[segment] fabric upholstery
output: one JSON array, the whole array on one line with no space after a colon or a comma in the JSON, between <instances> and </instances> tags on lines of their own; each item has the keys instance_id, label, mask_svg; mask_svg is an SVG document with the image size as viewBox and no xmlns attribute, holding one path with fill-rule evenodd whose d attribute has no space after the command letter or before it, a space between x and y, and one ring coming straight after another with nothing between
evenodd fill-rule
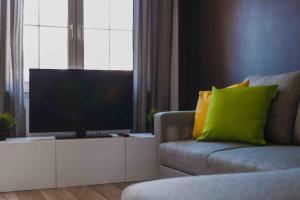
<instances>
[{"instance_id":1,"label":"fabric upholstery","mask_svg":"<svg viewBox=\"0 0 300 200\"><path fill-rule=\"evenodd\" d=\"M265 85L278 85L278 93L276 98L273 102L270 109L268 121L266 127L266 131L265 136L267 141L278 144L292 144L294 135L294 129L296 114L300 97L300 71L299 71L289 73L277 75L265 75L267 76L256 75L247 77L246 80L250 80L250 86Z\"/></svg>"},{"instance_id":2,"label":"fabric upholstery","mask_svg":"<svg viewBox=\"0 0 300 200\"><path fill-rule=\"evenodd\" d=\"M241 142L259 145L263 145L267 143L264 139L264 130L271 102L273 97L276 94L277 88L276 84L271 86L262 86L243 88L230 88L218 89L213 86L211 101L206 117L205 125L201 136L196 141L220 141Z\"/></svg>"},{"instance_id":3,"label":"fabric upholstery","mask_svg":"<svg viewBox=\"0 0 300 200\"><path fill-rule=\"evenodd\" d=\"M175 111L171 112L161 112L156 114L154 118L154 133L158 142L159 143L171 141L185 140L193 138L192 137L192 132L194 120L194 116L195 112L193 111Z\"/></svg>"},{"instance_id":4,"label":"fabric upholstery","mask_svg":"<svg viewBox=\"0 0 300 200\"><path fill-rule=\"evenodd\" d=\"M186 199L191 200L223 200L227 199L234 200L254 200L252 199L261 200L292 200L300 199L300 169L290 170L268 172L249 173L224 175L213 175L190 177L167 179L136 184L126 188L122 194L122 200L182 200Z\"/></svg>"},{"instance_id":5,"label":"fabric upholstery","mask_svg":"<svg viewBox=\"0 0 300 200\"><path fill-rule=\"evenodd\" d=\"M199 95L196 107L195 113L195 117L193 131L192 133L193 139L196 139L201 136L205 122L207 112L209 105L212 92L210 91L199 91Z\"/></svg>"},{"instance_id":6,"label":"fabric upholstery","mask_svg":"<svg viewBox=\"0 0 300 200\"><path fill-rule=\"evenodd\" d=\"M134 86L134 130L139 132L146 131L147 120L146 119L148 105L152 105L159 110L170 110L172 105L177 103L175 96L178 89L178 82L174 81L172 76L176 77L176 73L173 72L178 70L178 46L176 40L178 33L178 27L172 25L178 23L178 13L176 11L178 0L163 1L157 0L145 0L141 1L135 0L133 9L134 9L133 23L135 27L133 33L134 42L133 43L135 51L133 52Z\"/></svg>"},{"instance_id":7,"label":"fabric upholstery","mask_svg":"<svg viewBox=\"0 0 300 200\"><path fill-rule=\"evenodd\" d=\"M0 21L0 90L0 113L4 112L8 112L12 114L16 122L14 128L10 131L9 136L12 137L24 137L26 134L25 109L24 102L24 84L23 75L24 71L23 58L23 19L24 1L14 0L8 1L0 1L0 14L1 12Z\"/></svg>"},{"instance_id":8,"label":"fabric upholstery","mask_svg":"<svg viewBox=\"0 0 300 200\"><path fill-rule=\"evenodd\" d=\"M205 174L209 173L207 164L209 155L215 152L227 150L237 148L247 147L251 145L237 143L211 142L197 142L193 140L186 140L188 141L169 142L161 144L159 150L160 163L162 166L169 167L173 169L177 170L193 175Z\"/></svg>"},{"instance_id":9,"label":"fabric upholstery","mask_svg":"<svg viewBox=\"0 0 300 200\"><path fill-rule=\"evenodd\" d=\"M193 139L196 139L201 136L205 122L207 110L210 103L210 99L212 94L212 91L199 91L199 95L196 107L195 115L194 126L192 136L193 134ZM248 87L249 83L249 80L247 80L240 83L229 86L228 88L235 88L244 87Z\"/></svg>"},{"instance_id":10,"label":"fabric upholstery","mask_svg":"<svg viewBox=\"0 0 300 200\"><path fill-rule=\"evenodd\" d=\"M185 173L181 171L176 170L168 167L163 166L159 166L159 177L160 179L165 178L181 177L188 176L192 176L189 174Z\"/></svg>"},{"instance_id":11,"label":"fabric upholstery","mask_svg":"<svg viewBox=\"0 0 300 200\"><path fill-rule=\"evenodd\" d=\"M258 147L253 147L216 152L210 155L208 161L209 168L212 173L230 173L243 172L254 171L277 170L295 168L300 168L300 146L260 146Z\"/></svg>"},{"instance_id":12,"label":"fabric upholstery","mask_svg":"<svg viewBox=\"0 0 300 200\"><path fill-rule=\"evenodd\" d=\"M300 104L299 102L297 115L296 119L295 124L295 134L294 138L295 144L299 145L300 143Z\"/></svg>"}]
</instances>

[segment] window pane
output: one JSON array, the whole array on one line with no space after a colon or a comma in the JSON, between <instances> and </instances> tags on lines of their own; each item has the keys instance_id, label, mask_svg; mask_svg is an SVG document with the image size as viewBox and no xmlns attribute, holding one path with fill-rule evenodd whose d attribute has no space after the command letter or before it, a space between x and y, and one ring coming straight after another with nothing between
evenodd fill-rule
<instances>
[{"instance_id":1,"label":"window pane","mask_svg":"<svg viewBox=\"0 0 300 200\"><path fill-rule=\"evenodd\" d=\"M24 81L27 82L29 81L29 68L38 68L38 29L37 27L29 26L24 26Z\"/></svg>"},{"instance_id":2,"label":"window pane","mask_svg":"<svg viewBox=\"0 0 300 200\"><path fill-rule=\"evenodd\" d=\"M67 27L68 25L68 0L40 0L40 25L54 26L58 26Z\"/></svg>"},{"instance_id":3,"label":"window pane","mask_svg":"<svg viewBox=\"0 0 300 200\"><path fill-rule=\"evenodd\" d=\"M87 69L92 69L105 70L109 69L109 31L104 30L86 29L84 33L84 68Z\"/></svg>"},{"instance_id":4,"label":"window pane","mask_svg":"<svg viewBox=\"0 0 300 200\"><path fill-rule=\"evenodd\" d=\"M115 70L132 70L133 62L132 31L111 31L110 44L110 69Z\"/></svg>"},{"instance_id":5,"label":"window pane","mask_svg":"<svg viewBox=\"0 0 300 200\"><path fill-rule=\"evenodd\" d=\"M84 0L84 26L90 28L97 28L108 29L109 27L109 0Z\"/></svg>"},{"instance_id":6,"label":"window pane","mask_svg":"<svg viewBox=\"0 0 300 200\"><path fill-rule=\"evenodd\" d=\"M110 4L110 28L113 29L132 30L133 18L133 0L110 0L111 3Z\"/></svg>"},{"instance_id":7,"label":"window pane","mask_svg":"<svg viewBox=\"0 0 300 200\"><path fill-rule=\"evenodd\" d=\"M40 27L40 32L40 68L55 69L67 69L68 67L68 32L67 28Z\"/></svg>"},{"instance_id":8,"label":"window pane","mask_svg":"<svg viewBox=\"0 0 300 200\"><path fill-rule=\"evenodd\" d=\"M24 0L24 24L37 25L38 25L38 0Z\"/></svg>"}]
</instances>

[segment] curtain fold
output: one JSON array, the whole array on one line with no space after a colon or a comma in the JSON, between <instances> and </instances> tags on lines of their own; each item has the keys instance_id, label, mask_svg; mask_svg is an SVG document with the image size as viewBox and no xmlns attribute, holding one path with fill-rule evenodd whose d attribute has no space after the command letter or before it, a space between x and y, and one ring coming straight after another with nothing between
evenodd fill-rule
<instances>
[{"instance_id":1,"label":"curtain fold","mask_svg":"<svg viewBox=\"0 0 300 200\"><path fill-rule=\"evenodd\" d=\"M1 41L0 50L0 112L8 112L12 114L16 120L16 125L14 129L10 132L10 137L18 137L26 135L25 120L25 109L24 105L23 84L23 0L1 0L0 7L1 17L0 21L1 25L0 34Z\"/></svg>"},{"instance_id":2,"label":"curtain fold","mask_svg":"<svg viewBox=\"0 0 300 200\"><path fill-rule=\"evenodd\" d=\"M135 93L134 100L134 112L135 116L134 125L135 131L146 131L147 127L147 123L146 116L152 106L159 111L177 110L178 106L178 10L178 0L134 0L134 74L134 89Z\"/></svg>"}]
</instances>

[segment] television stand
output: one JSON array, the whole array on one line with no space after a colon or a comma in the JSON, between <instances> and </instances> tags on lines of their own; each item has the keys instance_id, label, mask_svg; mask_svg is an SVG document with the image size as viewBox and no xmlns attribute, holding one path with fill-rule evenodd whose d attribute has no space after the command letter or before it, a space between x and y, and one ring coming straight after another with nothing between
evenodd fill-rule
<instances>
[{"instance_id":1,"label":"television stand","mask_svg":"<svg viewBox=\"0 0 300 200\"><path fill-rule=\"evenodd\" d=\"M157 171L158 167L157 158L157 143L154 135L146 133L142 134L130 134L130 137L121 137L114 134L111 138L64 140L56 140L52 137L9 138L5 141L0 141L0 157L1 161L0 168L0 192L41 189L63 187L93 185L112 183L131 182L150 180L157 178Z\"/></svg>"},{"instance_id":2,"label":"television stand","mask_svg":"<svg viewBox=\"0 0 300 200\"><path fill-rule=\"evenodd\" d=\"M103 138L114 137L110 134L104 133L90 134L80 135L76 133L76 135L59 135L55 137L57 140L68 139L83 139L87 138L85 139L94 138Z\"/></svg>"}]
</instances>

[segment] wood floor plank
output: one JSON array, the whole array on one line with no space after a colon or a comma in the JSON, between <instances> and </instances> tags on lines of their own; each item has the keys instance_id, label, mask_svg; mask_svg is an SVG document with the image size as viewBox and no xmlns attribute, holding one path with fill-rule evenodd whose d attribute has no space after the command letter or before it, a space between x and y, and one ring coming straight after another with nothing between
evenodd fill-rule
<instances>
[{"instance_id":1,"label":"wood floor plank","mask_svg":"<svg viewBox=\"0 0 300 200\"><path fill-rule=\"evenodd\" d=\"M46 200L46 199L42 194L41 192L37 190L32 190L34 191L27 191L17 192L15 193L17 197L17 199L22 200Z\"/></svg>"},{"instance_id":2,"label":"wood floor plank","mask_svg":"<svg viewBox=\"0 0 300 200\"><path fill-rule=\"evenodd\" d=\"M99 185L91 186L96 192L103 196L108 200L120 200L121 196L122 190L114 184L107 184L103 185Z\"/></svg>"},{"instance_id":3,"label":"wood floor plank","mask_svg":"<svg viewBox=\"0 0 300 200\"><path fill-rule=\"evenodd\" d=\"M6 200L5 197L0 194L0 200Z\"/></svg>"},{"instance_id":4,"label":"wood floor plank","mask_svg":"<svg viewBox=\"0 0 300 200\"><path fill-rule=\"evenodd\" d=\"M2 193L0 196L3 198L1 199L8 200L19 200L15 192L8 192L6 193Z\"/></svg>"},{"instance_id":5,"label":"wood floor plank","mask_svg":"<svg viewBox=\"0 0 300 200\"><path fill-rule=\"evenodd\" d=\"M118 183L116 184L109 184L89 186L75 187L64 188L52 189L47 189L27 191L14 192L0 193L0 200L120 200L122 191L127 187L134 183Z\"/></svg>"},{"instance_id":6,"label":"wood floor plank","mask_svg":"<svg viewBox=\"0 0 300 200\"><path fill-rule=\"evenodd\" d=\"M47 189L45 190L41 190L41 192L46 199L47 200L79 200L77 199L72 195L68 192L67 192L63 189Z\"/></svg>"},{"instance_id":7,"label":"wood floor plank","mask_svg":"<svg viewBox=\"0 0 300 200\"><path fill-rule=\"evenodd\" d=\"M89 186L84 186L86 187L72 187L64 189L66 190L75 197L80 200L108 200L100 194L98 193Z\"/></svg>"}]
</instances>

